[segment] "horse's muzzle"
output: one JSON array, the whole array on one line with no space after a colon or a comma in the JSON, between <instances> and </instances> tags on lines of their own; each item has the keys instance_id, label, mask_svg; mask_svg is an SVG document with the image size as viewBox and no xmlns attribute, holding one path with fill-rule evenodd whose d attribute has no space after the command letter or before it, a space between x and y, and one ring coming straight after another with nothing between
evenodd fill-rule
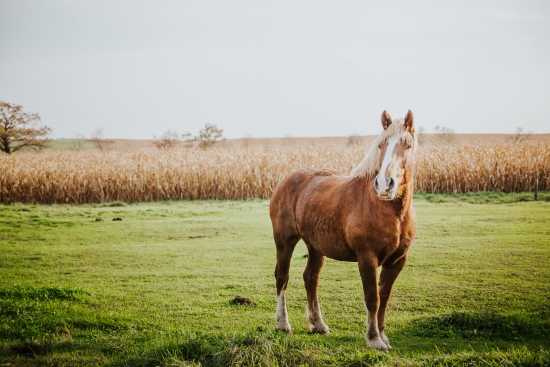
<instances>
[{"instance_id":1,"label":"horse's muzzle","mask_svg":"<svg viewBox=\"0 0 550 367\"><path fill-rule=\"evenodd\" d=\"M378 193L378 198L383 201L389 201L394 199L395 197L394 193L391 193L385 192L383 193Z\"/></svg>"},{"instance_id":2,"label":"horse's muzzle","mask_svg":"<svg viewBox=\"0 0 550 367\"><path fill-rule=\"evenodd\" d=\"M382 200L390 200L394 199L395 195L395 181L393 177L384 177L384 181L380 186L379 181L380 177L378 175L374 181L374 186L377 192L378 198Z\"/></svg>"}]
</instances>

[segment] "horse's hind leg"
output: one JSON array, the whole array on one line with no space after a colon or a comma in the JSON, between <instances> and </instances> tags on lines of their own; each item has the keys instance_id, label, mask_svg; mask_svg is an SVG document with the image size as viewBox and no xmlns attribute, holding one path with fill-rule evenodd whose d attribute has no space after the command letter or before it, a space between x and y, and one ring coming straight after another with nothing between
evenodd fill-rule
<instances>
[{"instance_id":1,"label":"horse's hind leg","mask_svg":"<svg viewBox=\"0 0 550 367\"><path fill-rule=\"evenodd\" d=\"M296 245L300 238L298 235L279 236L275 235L275 239L277 252L277 264L275 269L275 273L277 293L277 308L275 316L277 322L276 331L283 331L291 334L292 330L288 320L288 314L286 304L286 290L289 278L289 271L292 254Z\"/></svg>"},{"instance_id":2,"label":"horse's hind leg","mask_svg":"<svg viewBox=\"0 0 550 367\"><path fill-rule=\"evenodd\" d=\"M308 260L306 268L303 274L304 283L306 288L308 305L307 304L306 315L308 322L309 330L314 333L320 333L322 334L330 332L329 327L323 322L317 294L318 283L321 270L324 263L324 256L308 245Z\"/></svg>"}]
</instances>

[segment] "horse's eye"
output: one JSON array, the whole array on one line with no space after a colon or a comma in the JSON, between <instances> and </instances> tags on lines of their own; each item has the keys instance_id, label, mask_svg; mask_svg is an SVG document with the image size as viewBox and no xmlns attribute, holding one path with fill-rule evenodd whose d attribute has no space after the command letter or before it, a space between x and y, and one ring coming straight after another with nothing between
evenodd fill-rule
<instances>
[{"instance_id":1,"label":"horse's eye","mask_svg":"<svg viewBox=\"0 0 550 367\"><path fill-rule=\"evenodd\" d=\"M379 145L378 148L381 149L381 145Z\"/></svg>"},{"instance_id":2,"label":"horse's eye","mask_svg":"<svg viewBox=\"0 0 550 367\"><path fill-rule=\"evenodd\" d=\"M407 145L407 149L411 149L413 147L411 145Z\"/></svg>"}]
</instances>

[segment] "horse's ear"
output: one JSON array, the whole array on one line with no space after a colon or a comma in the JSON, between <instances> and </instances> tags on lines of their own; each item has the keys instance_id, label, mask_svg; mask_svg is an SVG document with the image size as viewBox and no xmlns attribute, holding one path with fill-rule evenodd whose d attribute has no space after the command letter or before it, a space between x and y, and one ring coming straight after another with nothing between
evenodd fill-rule
<instances>
[{"instance_id":1,"label":"horse's ear","mask_svg":"<svg viewBox=\"0 0 550 367\"><path fill-rule=\"evenodd\" d=\"M384 110L381 117L382 125L385 131L391 124L392 122L391 116Z\"/></svg>"},{"instance_id":2,"label":"horse's ear","mask_svg":"<svg viewBox=\"0 0 550 367\"><path fill-rule=\"evenodd\" d=\"M414 120L413 113L409 110L404 119L404 125L407 130L412 134L414 134Z\"/></svg>"}]
</instances>

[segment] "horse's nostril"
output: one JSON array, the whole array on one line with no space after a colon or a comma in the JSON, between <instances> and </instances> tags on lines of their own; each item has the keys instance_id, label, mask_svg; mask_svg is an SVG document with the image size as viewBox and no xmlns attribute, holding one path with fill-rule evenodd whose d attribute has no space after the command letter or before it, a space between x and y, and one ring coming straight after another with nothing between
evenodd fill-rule
<instances>
[{"instance_id":1,"label":"horse's nostril","mask_svg":"<svg viewBox=\"0 0 550 367\"><path fill-rule=\"evenodd\" d=\"M390 177L388 181L388 187L387 191L389 192L390 191L394 188L394 182L393 178Z\"/></svg>"},{"instance_id":2,"label":"horse's nostril","mask_svg":"<svg viewBox=\"0 0 550 367\"><path fill-rule=\"evenodd\" d=\"M379 188L379 186L377 178L376 177L374 185L376 190L380 189Z\"/></svg>"}]
</instances>

